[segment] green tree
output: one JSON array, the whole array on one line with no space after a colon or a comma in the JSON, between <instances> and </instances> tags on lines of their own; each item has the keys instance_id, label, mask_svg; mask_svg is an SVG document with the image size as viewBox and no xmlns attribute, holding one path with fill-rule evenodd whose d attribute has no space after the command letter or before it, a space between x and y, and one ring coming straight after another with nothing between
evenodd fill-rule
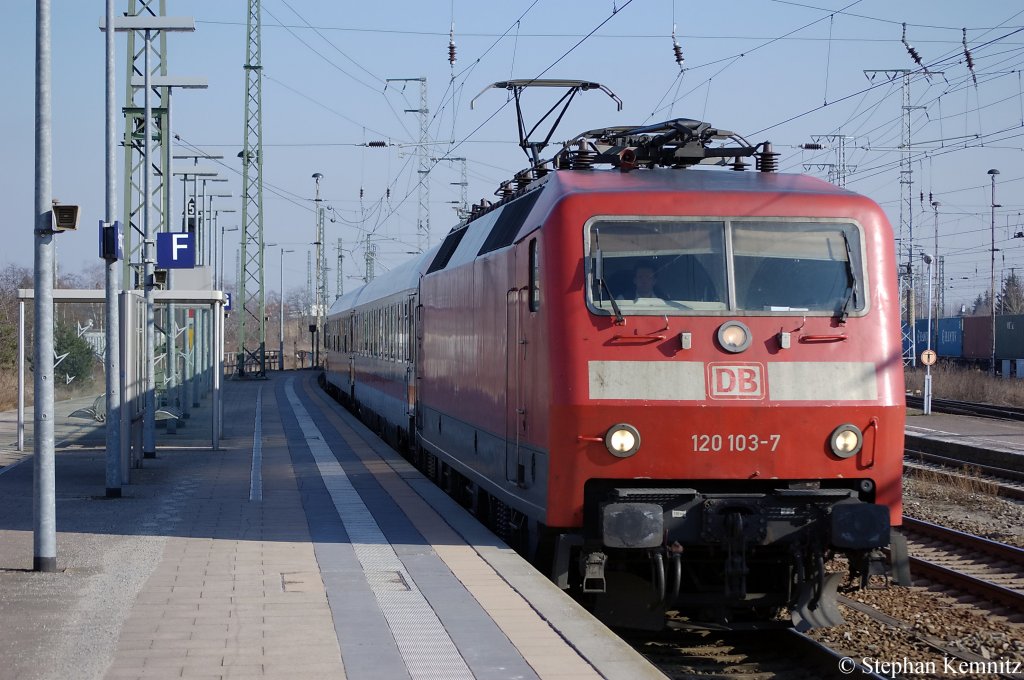
<instances>
[{"instance_id":1,"label":"green tree","mask_svg":"<svg viewBox=\"0 0 1024 680\"><path fill-rule=\"evenodd\" d=\"M1000 314L1024 314L1024 286L1016 273L1012 271L1004 280L1002 290L999 297L999 303L997 307Z\"/></svg>"},{"instance_id":2,"label":"green tree","mask_svg":"<svg viewBox=\"0 0 1024 680\"><path fill-rule=\"evenodd\" d=\"M17 265L9 264L0 271L0 368L7 369L13 368L16 364L17 356L17 331L18 311L17 288L32 288L32 270ZM32 322L31 313L31 304L26 311L26 333L30 335ZM26 339L31 343L31 338Z\"/></svg>"},{"instance_id":3,"label":"green tree","mask_svg":"<svg viewBox=\"0 0 1024 680\"><path fill-rule=\"evenodd\" d=\"M93 369L97 359L90 345L77 334L77 330L72 326L60 324L56 327L54 335L54 345L57 356L68 354L55 369L55 375L72 377L79 386L89 386L93 381Z\"/></svg>"},{"instance_id":4,"label":"green tree","mask_svg":"<svg viewBox=\"0 0 1024 680\"><path fill-rule=\"evenodd\" d=\"M991 294L987 291L983 294L985 295L979 294L973 303L973 307L971 312L971 316L982 316L991 314Z\"/></svg>"}]
</instances>

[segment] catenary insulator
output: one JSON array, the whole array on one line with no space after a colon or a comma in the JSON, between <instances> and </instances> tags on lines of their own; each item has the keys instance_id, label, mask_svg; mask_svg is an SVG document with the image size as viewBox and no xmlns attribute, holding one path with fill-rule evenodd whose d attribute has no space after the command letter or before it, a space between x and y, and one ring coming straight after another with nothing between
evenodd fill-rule
<instances>
[{"instance_id":1,"label":"catenary insulator","mask_svg":"<svg viewBox=\"0 0 1024 680\"><path fill-rule=\"evenodd\" d=\"M675 60L677 64L681 69L683 65L684 59L681 46L676 40L673 34L673 48Z\"/></svg>"},{"instance_id":2,"label":"catenary insulator","mask_svg":"<svg viewBox=\"0 0 1024 680\"><path fill-rule=\"evenodd\" d=\"M367 147L379 148L388 147L387 142L383 141L371 141L366 144Z\"/></svg>"}]
</instances>

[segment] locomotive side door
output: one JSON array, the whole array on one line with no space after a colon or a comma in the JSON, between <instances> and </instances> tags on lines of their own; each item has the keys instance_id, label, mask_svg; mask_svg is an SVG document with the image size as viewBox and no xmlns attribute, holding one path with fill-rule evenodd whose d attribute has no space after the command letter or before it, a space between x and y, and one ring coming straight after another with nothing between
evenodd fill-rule
<instances>
[{"instance_id":1,"label":"locomotive side door","mask_svg":"<svg viewBox=\"0 0 1024 680\"><path fill-rule=\"evenodd\" d=\"M523 449L523 441L528 435L529 419L528 404L533 386L532 375L527 362L531 354L529 344L534 330L530 310L530 287L528 283L536 258L537 240L529 240L530 257L516 257L513 266L513 283L506 295L507 334L506 351L506 462L505 466L506 480L526 489L531 483L530 467L526 460L528 452Z\"/></svg>"},{"instance_id":2,"label":"locomotive side door","mask_svg":"<svg viewBox=\"0 0 1024 680\"><path fill-rule=\"evenodd\" d=\"M520 401L519 340L521 336L520 327L519 297L520 289L514 286L506 292L506 374L505 407L505 478L507 482L517 483L519 478L518 474L519 422Z\"/></svg>"}]
</instances>

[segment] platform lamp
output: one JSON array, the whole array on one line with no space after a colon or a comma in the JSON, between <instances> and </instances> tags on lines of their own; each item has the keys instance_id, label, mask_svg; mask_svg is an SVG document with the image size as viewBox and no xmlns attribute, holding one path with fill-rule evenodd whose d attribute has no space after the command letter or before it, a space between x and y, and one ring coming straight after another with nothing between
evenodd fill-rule
<instances>
[{"instance_id":1,"label":"platform lamp","mask_svg":"<svg viewBox=\"0 0 1024 680\"><path fill-rule=\"evenodd\" d=\"M933 300L933 257L927 253L922 253L922 259L928 267L928 306L926 350L929 357L928 361L924 361L926 368L926 374L924 380L923 411L925 415L931 414L932 391L932 383L931 366L932 362L931 356Z\"/></svg>"},{"instance_id":2,"label":"platform lamp","mask_svg":"<svg viewBox=\"0 0 1024 680\"><path fill-rule=\"evenodd\" d=\"M999 169L991 169L986 172L991 177L991 244L990 297L991 331L992 335L991 340L991 371L994 378L997 374L996 363L996 319L995 260L994 230L995 220L995 209L1002 206L995 203L995 183L996 175L1000 174Z\"/></svg>"},{"instance_id":3,"label":"platform lamp","mask_svg":"<svg viewBox=\"0 0 1024 680\"><path fill-rule=\"evenodd\" d=\"M224 236L226 232L239 231L239 226L232 227L221 227L220 231L219 264L217 278L218 280L216 286L218 290L223 290L224 254ZM223 212L228 212L228 210L224 210ZM234 212L234 210L229 211Z\"/></svg>"}]
</instances>

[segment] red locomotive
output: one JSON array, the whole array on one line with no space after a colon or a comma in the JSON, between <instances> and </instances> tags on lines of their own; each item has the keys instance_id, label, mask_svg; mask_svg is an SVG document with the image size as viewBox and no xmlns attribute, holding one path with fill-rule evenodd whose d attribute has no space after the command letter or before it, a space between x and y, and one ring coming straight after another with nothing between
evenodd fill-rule
<instances>
[{"instance_id":1,"label":"red locomotive","mask_svg":"<svg viewBox=\"0 0 1024 680\"><path fill-rule=\"evenodd\" d=\"M669 609L698 620L734 623L768 618L787 607L800 628L842 622L832 600L841 575L827 573L823 564L835 554L848 556L851 573L863 575L891 542L897 574L905 573L906 551L899 536L905 412L893 233L881 209L870 200L810 177L776 173L771 145L718 146L735 135L681 118L645 128L593 130L569 142L550 162L539 164L496 204L479 206L439 246L336 302L328 324L329 388L389 439L407 447L416 463L510 542L528 552L561 586L584 594L605 619L624 625L657 625ZM741 170L744 157L755 157L759 172L690 167L709 160Z\"/></svg>"}]
</instances>

